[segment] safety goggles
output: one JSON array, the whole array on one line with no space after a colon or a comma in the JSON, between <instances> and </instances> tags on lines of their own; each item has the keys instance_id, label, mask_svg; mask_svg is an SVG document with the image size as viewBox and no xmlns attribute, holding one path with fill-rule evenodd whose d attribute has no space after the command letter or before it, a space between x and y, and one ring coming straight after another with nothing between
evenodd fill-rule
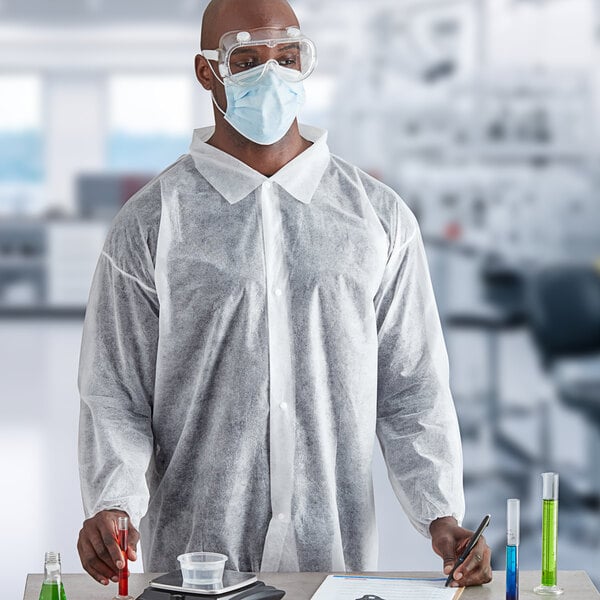
<instances>
[{"instance_id":1,"label":"safety goggles","mask_svg":"<svg viewBox=\"0 0 600 600\"><path fill-rule=\"evenodd\" d=\"M277 70L281 77L290 81L300 81L308 77L313 71L317 62L315 46L312 41L305 37L298 28L293 26L285 28L261 28L245 31L226 32L220 39L218 50L203 50L201 53L207 60L218 61L220 75L224 78L233 77L232 81L244 85L250 85L259 81L274 62L282 68Z\"/></svg>"}]
</instances>

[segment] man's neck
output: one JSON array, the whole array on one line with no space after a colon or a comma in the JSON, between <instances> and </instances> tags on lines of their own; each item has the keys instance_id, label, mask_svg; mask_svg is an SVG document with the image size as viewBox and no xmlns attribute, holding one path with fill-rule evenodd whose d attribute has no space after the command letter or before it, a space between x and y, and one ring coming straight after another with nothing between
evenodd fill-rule
<instances>
[{"instance_id":1,"label":"man's neck","mask_svg":"<svg viewBox=\"0 0 600 600\"><path fill-rule=\"evenodd\" d=\"M257 144L245 138L225 122L221 127L217 126L213 134L207 143L229 154L265 176L270 177L309 147L313 143L301 137L296 120L283 138L274 144L267 146Z\"/></svg>"}]
</instances>

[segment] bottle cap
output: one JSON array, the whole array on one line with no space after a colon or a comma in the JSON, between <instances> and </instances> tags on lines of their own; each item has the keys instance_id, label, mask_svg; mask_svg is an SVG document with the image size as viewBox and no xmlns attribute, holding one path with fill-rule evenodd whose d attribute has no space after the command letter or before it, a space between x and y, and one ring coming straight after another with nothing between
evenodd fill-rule
<instances>
[{"instance_id":1,"label":"bottle cap","mask_svg":"<svg viewBox=\"0 0 600 600\"><path fill-rule=\"evenodd\" d=\"M60 553L55 551L49 551L45 553L45 563L52 564L59 564L60 566Z\"/></svg>"}]
</instances>

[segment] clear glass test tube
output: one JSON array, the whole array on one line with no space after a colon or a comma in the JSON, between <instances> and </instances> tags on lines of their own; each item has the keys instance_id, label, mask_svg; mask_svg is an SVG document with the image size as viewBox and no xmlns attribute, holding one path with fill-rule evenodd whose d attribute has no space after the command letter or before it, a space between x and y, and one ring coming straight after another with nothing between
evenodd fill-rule
<instances>
[{"instance_id":1,"label":"clear glass test tube","mask_svg":"<svg viewBox=\"0 0 600 600\"><path fill-rule=\"evenodd\" d=\"M119 570L118 593L113 600L134 600L128 593L128 579L129 575L127 554L128 540L129 521L128 517L119 517L117 524L117 541L122 554L123 567Z\"/></svg>"},{"instance_id":2,"label":"clear glass test tube","mask_svg":"<svg viewBox=\"0 0 600 600\"><path fill-rule=\"evenodd\" d=\"M520 499L507 499L507 531L506 554L506 600L518 600L519 596L518 550L520 533Z\"/></svg>"},{"instance_id":3,"label":"clear glass test tube","mask_svg":"<svg viewBox=\"0 0 600 600\"><path fill-rule=\"evenodd\" d=\"M543 505L542 528L542 569L541 584L533 590L538 594L552 596L562 594L564 590L557 585L557 536L558 514L558 474L550 472L542 473L542 499Z\"/></svg>"}]
</instances>

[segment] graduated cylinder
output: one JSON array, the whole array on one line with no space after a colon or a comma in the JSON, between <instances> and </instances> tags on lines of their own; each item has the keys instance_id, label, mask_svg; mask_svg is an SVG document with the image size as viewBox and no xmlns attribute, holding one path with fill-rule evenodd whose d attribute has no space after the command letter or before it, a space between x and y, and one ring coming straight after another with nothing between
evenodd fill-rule
<instances>
[{"instance_id":1,"label":"graduated cylinder","mask_svg":"<svg viewBox=\"0 0 600 600\"><path fill-rule=\"evenodd\" d=\"M542 520L542 568L541 585L534 589L535 592L542 595L555 595L562 594L563 590L557 586L557 536L558 514L558 473L547 472L542 474L542 497L543 505L542 509L543 513Z\"/></svg>"}]
</instances>

